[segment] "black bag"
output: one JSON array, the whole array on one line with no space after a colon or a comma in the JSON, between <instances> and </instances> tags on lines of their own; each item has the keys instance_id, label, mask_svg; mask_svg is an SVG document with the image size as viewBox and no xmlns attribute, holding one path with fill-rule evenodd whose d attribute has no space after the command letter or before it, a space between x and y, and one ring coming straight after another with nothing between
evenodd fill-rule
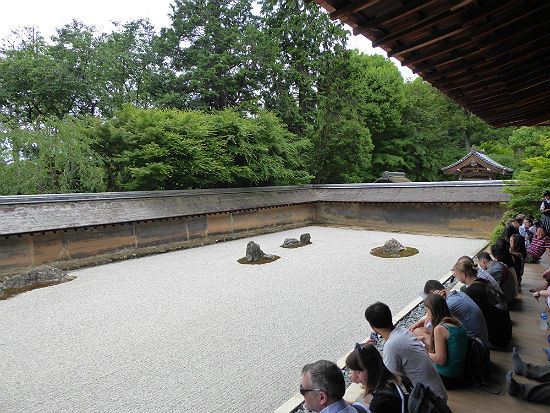
<instances>
[{"instance_id":1,"label":"black bag","mask_svg":"<svg viewBox=\"0 0 550 413\"><path fill-rule=\"evenodd\" d=\"M408 413L452 413L451 409L447 405L444 400L435 394L430 388L419 382L417 382L408 397Z\"/></svg>"},{"instance_id":2,"label":"black bag","mask_svg":"<svg viewBox=\"0 0 550 413\"><path fill-rule=\"evenodd\" d=\"M468 350L464 374L464 380L468 382L473 382L481 389L493 394L502 394L501 386L495 383L490 383L491 379L491 370L490 351L480 339L476 337L468 337Z\"/></svg>"},{"instance_id":3,"label":"black bag","mask_svg":"<svg viewBox=\"0 0 550 413\"><path fill-rule=\"evenodd\" d=\"M489 349L485 345L478 337L468 337L468 349L464 374L465 379L469 381L471 380L475 382L478 386L482 386L490 381L490 370L491 366Z\"/></svg>"}]
</instances>

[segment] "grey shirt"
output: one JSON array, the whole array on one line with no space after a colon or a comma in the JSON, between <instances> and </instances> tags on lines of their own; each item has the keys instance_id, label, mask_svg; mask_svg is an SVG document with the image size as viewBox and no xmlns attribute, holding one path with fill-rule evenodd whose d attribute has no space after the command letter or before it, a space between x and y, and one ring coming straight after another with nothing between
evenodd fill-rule
<instances>
[{"instance_id":1,"label":"grey shirt","mask_svg":"<svg viewBox=\"0 0 550 413\"><path fill-rule=\"evenodd\" d=\"M447 402L447 393L442 381L434 365L422 343L407 329L399 328L395 328L391 333L383 348L383 360L386 367L390 370L406 376L410 379L414 386L418 381L432 389L433 392Z\"/></svg>"},{"instance_id":2,"label":"grey shirt","mask_svg":"<svg viewBox=\"0 0 550 413\"><path fill-rule=\"evenodd\" d=\"M472 336L477 337L483 341L488 347L488 332L485 318L479 307L466 293L454 290L447 296L446 301L450 310L451 314L457 317L465 327L468 336Z\"/></svg>"}]
</instances>

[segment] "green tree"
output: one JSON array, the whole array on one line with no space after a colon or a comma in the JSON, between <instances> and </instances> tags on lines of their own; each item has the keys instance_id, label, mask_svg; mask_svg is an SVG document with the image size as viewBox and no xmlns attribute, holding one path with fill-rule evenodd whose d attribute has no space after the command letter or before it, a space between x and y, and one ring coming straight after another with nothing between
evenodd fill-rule
<instances>
[{"instance_id":1,"label":"green tree","mask_svg":"<svg viewBox=\"0 0 550 413\"><path fill-rule=\"evenodd\" d=\"M88 134L95 139L93 148L104 157L110 190L150 190L202 188L232 186L277 185L295 184L308 182L310 178L305 169L304 153L307 149L308 141L291 135L273 114L261 112L254 118L245 117L230 109L211 114L195 111L144 109L127 106L106 122L97 121L90 125Z\"/></svg>"},{"instance_id":2,"label":"green tree","mask_svg":"<svg viewBox=\"0 0 550 413\"><path fill-rule=\"evenodd\" d=\"M264 39L270 46L268 55L272 60L265 59L267 81L261 92L265 108L274 112L288 127L291 132L304 137L308 128L313 122L319 100L317 86L322 65L335 52L344 50L347 42L348 32L344 30L342 24L330 21L328 14L313 3L304 4L303 0L260 0Z\"/></svg>"},{"instance_id":3,"label":"green tree","mask_svg":"<svg viewBox=\"0 0 550 413\"><path fill-rule=\"evenodd\" d=\"M55 119L43 120L34 124L34 129L22 128L15 122L9 125L3 123L0 134L0 144L3 161L0 165L0 193L4 195L19 194L89 192L105 191L106 187L105 173L102 159L99 154L92 150L90 141L80 120L73 118L66 118L61 120ZM18 147L17 154L14 153L14 147Z\"/></svg>"},{"instance_id":4,"label":"green tree","mask_svg":"<svg viewBox=\"0 0 550 413\"><path fill-rule=\"evenodd\" d=\"M261 70L256 51L261 44L257 18L251 13L251 2L247 0L175 0L172 15L172 27L162 30L161 38L164 42L164 52L170 71L165 72L165 84L157 98L160 104L170 107L212 111L221 110L228 107L249 110L255 106L257 100L258 80Z\"/></svg>"},{"instance_id":5,"label":"green tree","mask_svg":"<svg viewBox=\"0 0 550 413\"><path fill-rule=\"evenodd\" d=\"M518 173L516 182L512 182L504 190L511 194L511 198L506 207L516 213L531 213L536 216L540 215L538 207L540 204L540 199L543 192L550 189L550 136L548 135L542 137L538 144L544 152L542 156L537 156L532 158L528 158L523 161L527 167Z\"/></svg>"},{"instance_id":6,"label":"green tree","mask_svg":"<svg viewBox=\"0 0 550 413\"><path fill-rule=\"evenodd\" d=\"M311 131L311 139L313 144L310 167L315 176L315 182L326 183L364 182L370 170L371 162L371 153L373 148L370 131L367 125L365 110L369 108L369 102L365 100L369 97L370 86L363 71L363 60L371 58L354 52L345 51L340 54L328 59L324 68L319 83L319 105Z\"/></svg>"},{"instance_id":7,"label":"green tree","mask_svg":"<svg viewBox=\"0 0 550 413\"><path fill-rule=\"evenodd\" d=\"M116 30L110 33L102 35L97 50L100 71L99 78L102 88L101 112L103 116L110 116L124 104L129 104L144 108L153 106L153 97L156 93L154 82L162 71L162 63L158 51L158 44L159 40L155 33L154 27L146 20L137 20L122 24L116 24Z\"/></svg>"}]
</instances>

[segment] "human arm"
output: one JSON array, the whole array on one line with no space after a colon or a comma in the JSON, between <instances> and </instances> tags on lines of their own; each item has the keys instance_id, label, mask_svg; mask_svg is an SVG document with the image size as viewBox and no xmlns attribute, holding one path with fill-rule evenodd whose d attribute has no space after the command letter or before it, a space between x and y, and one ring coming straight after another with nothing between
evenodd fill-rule
<instances>
[{"instance_id":1,"label":"human arm","mask_svg":"<svg viewBox=\"0 0 550 413\"><path fill-rule=\"evenodd\" d=\"M440 324L435 327L434 332L434 352L428 353L432 361L440 365L444 365L447 361L447 340L449 337L449 331L442 325Z\"/></svg>"},{"instance_id":2,"label":"human arm","mask_svg":"<svg viewBox=\"0 0 550 413\"><path fill-rule=\"evenodd\" d=\"M533 292L533 297L538 300L541 297L546 297L550 296L550 291L549 291L545 289L543 289Z\"/></svg>"},{"instance_id":3,"label":"human arm","mask_svg":"<svg viewBox=\"0 0 550 413\"><path fill-rule=\"evenodd\" d=\"M409 331L413 332L413 330L414 330L421 327L425 327L426 325L427 320L427 316L423 316L425 317L419 320L408 328Z\"/></svg>"}]
</instances>

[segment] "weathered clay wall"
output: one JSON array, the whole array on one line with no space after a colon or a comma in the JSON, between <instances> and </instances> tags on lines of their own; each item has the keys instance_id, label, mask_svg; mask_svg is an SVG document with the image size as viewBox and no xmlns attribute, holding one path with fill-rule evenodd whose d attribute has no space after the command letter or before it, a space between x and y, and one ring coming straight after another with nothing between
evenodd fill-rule
<instances>
[{"instance_id":1,"label":"weathered clay wall","mask_svg":"<svg viewBox=\"0 0 550 413\"><path fill-rule=\"evenodd\" d=\"M280 187L90 194L67 194L0 197L0 276L19 272L38 265L48 263L63 268L70 268L243 237L313 224L349 225L375 230L487 238L502 216L503 208L499 203L508 199L508 195L502 192L503 183L498 181L479 181L475 182L443 182L425 183L312 185Z\"/></svg>"},{"instance_id":2,"label":"weathered clay wall","mask_svg":"<svg viewBox=\"0 0 550 413\"><path fill-rule=\"evenodd\" d=\"M357 226L375 230L427 234L457 236L480 238L489 238L492 231L501 219L504 209L499 203L411 203L407 204L397 203L317 202L315 208L316 223L325 224Z\"/></svg>"},{"instance_id":3,"label":"weathered clay wall","mask_svg":"<svg viewBox=\"0 0 550 413\"><path fill-rule=\"evenodd\" d=\"M48 263L63 268L73 268L85 265L90 265L175 249L189 247L304 226L314 222L314 203L304 204L190 216L105 225L73 228L5 236L0 239L0 275L8 275L20 272L39 265Z\"/></svg>"}]
</instances>

